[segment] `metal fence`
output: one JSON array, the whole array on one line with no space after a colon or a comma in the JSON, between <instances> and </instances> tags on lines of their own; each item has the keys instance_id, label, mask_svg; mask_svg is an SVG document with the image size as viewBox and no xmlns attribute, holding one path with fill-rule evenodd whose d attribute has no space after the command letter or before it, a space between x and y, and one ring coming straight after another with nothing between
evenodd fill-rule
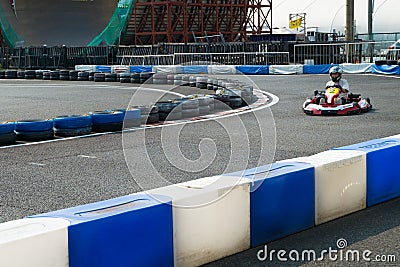
<instances>
[{"instance_id":1,"label":"metal fence","mask_svg":"<svg viewBox=\"0 0 400 267\"><path fill-rule=\"evenodd\" d=\"M51 47L44 46L40 47L35 47L17 48L8 54L8 60L7 65L2 65L7 68L32 69L49 69L68 68L72 68L76 65L84 64L89 65L106 65L116 61L115 53L113 47L68 47L64 46L58 47Z\"/></svg>"},{"instance_id":2,"label":"metal fence","mask_svg":"<svg viewBox=\"0 0 400 267\"><path fill-rule=\"evenodd\" d=\"M388 47L391 42L387 41L383 42L367 42L345 43L317 44L298 44L294 46L294 64L330 64L353 63L364 63L366 62L371 63L386 57L385 49L381 49L381 47Z\"/></svg>"},{"instance_id":3,"label":"metal fence","mask_svg":"<svg viewBox=\"0 0 400 267\"><path fill-rule=\"evenodd\" d=\"M163 44L143 46L118 46L96 47L68 47L64 46L56 47L24 47L11 50L7 48L0 48L0 63L3 68L34 69L49 69L72 68L76 65L135 65L214 64L237 65L274 65L297 64L329 64L373 62L377 60L388 60L392 62L399 59L400 51L387 49L392 41L378 42L336 43L323 44L317 43L265 42L241 42L213 44L202 43L196 44Z\"/></svg>"},{"instance_id":4,"label":"metal fence","mask_svg":"<svg viewBox=\"0 0 400 267\"><path fill-rule=\"evenodd\" d=\"M239 53L178 53L174 54L174 64L181 65L198 65L200 61L202 64L206 64L210 65L214 64L231 65L285 65L289 64L289 52L241 52Z\"/></svg>"}]
</instances>

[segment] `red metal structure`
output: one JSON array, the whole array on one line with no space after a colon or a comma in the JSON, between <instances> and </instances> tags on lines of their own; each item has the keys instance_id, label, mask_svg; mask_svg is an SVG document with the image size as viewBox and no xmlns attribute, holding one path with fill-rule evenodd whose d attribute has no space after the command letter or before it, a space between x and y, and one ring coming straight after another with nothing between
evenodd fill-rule
<instances>
[{"instance_id":1,"label":"red metal structure","mask_svg":"<svg viewBox=\"0 0 400 267\"><path fill-rule=\"evenodd\" d=\"M126 45L146 45L155 44L163 42L168 43L189 43L195 41L195 37L219 35L223 35L225 41L231 42L244 40L249 33L257 34L266 33L271 33L272 29L272 0L165 0L158 1L154 0L137 0L133 9L126 33L122 43Z\"/></svg>"}]
</instances>

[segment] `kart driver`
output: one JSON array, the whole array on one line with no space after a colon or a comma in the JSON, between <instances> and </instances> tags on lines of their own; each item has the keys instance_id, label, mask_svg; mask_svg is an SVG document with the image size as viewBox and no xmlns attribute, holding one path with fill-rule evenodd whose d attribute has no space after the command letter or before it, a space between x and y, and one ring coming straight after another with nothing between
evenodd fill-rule
<instances>
[{"instance_id":1,"label":"kart driver","mask_svg":"<svg viewBox=\"0 0 400 267\"><path fill-rule=\"evenodd\" d=\"M339 66L334 66L330 68L329 73L331 80L326 83L326 88L331 87L337 87L341 90L340 93L339 98L343 98L341 97L347 98L348 96L349 88L349 84L346 79L342 79L342 75L343 71Z\"/></svg>"},{"instance_id":2,"label":"kart driver","mask_svg":"<svg viewBox=\"0 0 400 267\"><path fill-rule=\"evenodd\" d=\"M340 92L339 96L336 101L342 101L340 102L345 103L347 98L348 98L349 88L349 84L346 79L342 79L342 75L343 71L339 66L334 66L330 68L329 73L331 80L326 83L326 88L333 87L335 87L339 88ZM322 104L324 101L324 99L320 99Z\"/></svg>"}]
</instances>

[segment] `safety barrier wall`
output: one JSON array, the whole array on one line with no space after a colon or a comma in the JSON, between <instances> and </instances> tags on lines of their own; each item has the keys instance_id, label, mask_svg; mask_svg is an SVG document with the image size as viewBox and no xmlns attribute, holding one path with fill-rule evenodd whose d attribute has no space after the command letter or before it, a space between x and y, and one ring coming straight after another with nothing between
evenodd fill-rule
<instances>
[{"instance_id":1,"label":"safety barrier wall","mask_svg":"<svg viewBox=\"0 0 400 267\"><path fill-rule=\"evenodd\" d=\"M60 218L70 221L68 228L68 250L69 266L163 266L173 266L173 250L172 211L171 200L163 196L156 196L152 197L142 194L135 194L104 201L34 216L34 218ZM1 265L5 267L14 265Z\"/></svg>"},{"instance_id":2,"label":"safety barrier wall","mask_svg":"<svg viewBox=\"0 0 400 267\"><path fill-rule=\"evenodd\" d=\"M340 147L311 156L285 160L269 165L216 177L204 178L148 191L154 196L140 193L100 202L34 216L29 218L0 224L0 266L42 266L155 266L185 266L200 265L286 236L385 201L400 196L400 134L344 147Z\"/></svg>"},{"instance_id":3,"label":"safety barrier wall","mask_svg":"<svg viewBox=\"0 0 400 267\"><path fill-rule=\"evenodd\" d=\"M156 72L170 74L214 74L227 75L243 73L249 75L264 75L271 74L275 75L294 74L327 74L331 66L340 66L346 74L363 74L367 73L380 74L391 74L400 75L400 65L378 65L370 63L353 64L345 63L343 64L333 64L311 65L237 65L239 66L231 65L158 65L154 66L150 65L145 65L125 66L127 72L152 72ZM113 72L114 66L84 65L77 65L74 70L82 71Z\"/></svg>"}]
</instances>

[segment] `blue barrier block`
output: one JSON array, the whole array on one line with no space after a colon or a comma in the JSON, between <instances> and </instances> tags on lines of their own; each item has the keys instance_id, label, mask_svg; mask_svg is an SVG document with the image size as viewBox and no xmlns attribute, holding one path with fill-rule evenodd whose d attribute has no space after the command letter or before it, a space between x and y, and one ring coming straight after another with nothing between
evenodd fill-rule
<instances>
[{"instance_id":1,"label":"blue barrier block","mask_svg":"<svg viewBox=\"0 0 400 267\"><path fill-rule=\"evenodd\" d=\"M244 65L242 66L236 66L236 70L244 74L255 75L265 75L269 74L269 66L267 65Z\"/></svg>"},{"instance_id":2,"label":"blue barrier block","mask_svg":"<svg viewBox=\"0 0 400 267\"><path fill-rule=\"evenodd\" d=\"M314 226L315 211L315 195L314 168L311 164L303 163L294 163L287 162L283 163L277 163L247 170L243 172L238 172L226 175L240 176L248 178L255 182L250 182L250 192L251 247L255 247L306 229L310 228Z\"/></svg>"},{"instance_id":3,"label":"blue barrier block","mask_svg":"<svg viewBox=\"0 0 400 267\"><path fill-rule=\"evenodd\" d=\"M173 252L173 232L171 200L161 196L156 200L144 194L130 195L108 200L38 215L32 217L54 217L63 218L71 221L68 231L69 267L81 266L92 267L107 266L173 266L174 259Z\"/></svg>"},{"instance_id":4,"label":"blue barrier block","mask_svg":"<svg viewBox=\"0 0 400 267\"><path fill-rule=\"evenodd\" d=\"M366 152L367 176L367 205L368 207L400 196L400 139L392 138L384 138L382 139L377 139L344 147L334 148L334 150L357 150Z\"/></svg>"},{"instance_id":5,"label":"blue barrier block","mask_svg":"<svg viewBox=\"0 0 400 267\"><path fill-rule=\"evenodd\" d=\"M204 66L189 65L185 66L182 66L181 68L182 74L207 74L208 72L208 66Z\"/></svg>"},{"instance_id":6,"label":"blue barrier block","mask_svg":"<svg viewBox=\"0 0 400 267\"><path fill-rule=\"evenodd\" d=\"M375 74L391 74L400 75L400 66L396 65L375 65L375 63L372 67L372 73Z\"/></svg>"},{"instance_id":7,"label":"blue barrier block","mask_svg":"<svg viewBox=\"0 0 400 267\"><path fill-rule=\"evenodd\" d=\"M323 64L319 65L304 65L303 68L303 73L306 74L327 74L329 73L329 69L334 65L330 64ZM338 66L336 63L335 65Z\"/></svg>"},{"instance_id":8,"label":"blue barrier block","mask_svg":"<svg viewBox=\"0 0 400 267\"><path fill-rule=\"evenodd\" d=\"M141 66L137 65L139 66L130 66L130 68L129 69L131 73L135 73L148 72L152 72L152 66L147 66L149 65L145 66L146 65Z\"/></svg>"},{"instance_id":9,"label":"blue barrier block","mask_svg":"<svg viewBox=\"0 0 400 267\"><path fill-rule=\"evenodd\" d=\"M95 67L95 71L97 72L110 73L111 71L111 66L104 66L96 65Z\"/></svg>"}]
</instances>

